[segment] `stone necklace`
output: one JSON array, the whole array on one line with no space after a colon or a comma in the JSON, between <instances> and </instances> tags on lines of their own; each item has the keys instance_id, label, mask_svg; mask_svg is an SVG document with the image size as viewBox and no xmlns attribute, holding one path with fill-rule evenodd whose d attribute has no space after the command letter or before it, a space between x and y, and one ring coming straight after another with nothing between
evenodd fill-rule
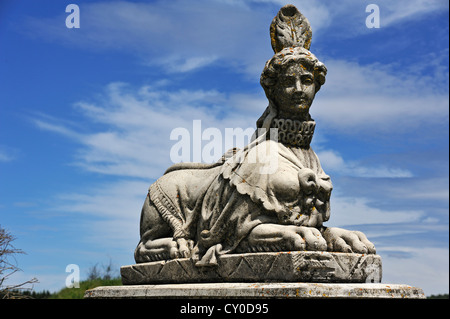
<instances>
[{"instance_id":1,"label":"stone necklace","mask_svg":"<svg viewBox=\"0 0 450 319\"><path fill-rule=\"evenodd\" d=\"M289 119L282 119L274 118L271 124L271 128L275 128L278 129L278 141L286 145L303 148L309 148L314 133L315 125L315 120L306 121L302 121Z\"/></svg>"}]
</instances>

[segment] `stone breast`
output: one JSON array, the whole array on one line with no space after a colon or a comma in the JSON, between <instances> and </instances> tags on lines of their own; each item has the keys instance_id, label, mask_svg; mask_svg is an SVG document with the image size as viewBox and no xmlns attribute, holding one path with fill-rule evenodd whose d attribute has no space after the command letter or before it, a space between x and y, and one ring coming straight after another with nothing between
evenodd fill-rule
<instances>
[{"instance_id":1,"label":"stone breast","mask_svg":"<svg viewBox=\"0 0 450 319\"><path fill-rule=\"evenodd\" d=\"M298 177L298 170L293 167L289 167L287 168L283 168L278 170L276 174L272 174L269 178L270 189L279 202L287 206L295 206L299 201L300 189L300 185Z\"/></svg>"}]
</instances>

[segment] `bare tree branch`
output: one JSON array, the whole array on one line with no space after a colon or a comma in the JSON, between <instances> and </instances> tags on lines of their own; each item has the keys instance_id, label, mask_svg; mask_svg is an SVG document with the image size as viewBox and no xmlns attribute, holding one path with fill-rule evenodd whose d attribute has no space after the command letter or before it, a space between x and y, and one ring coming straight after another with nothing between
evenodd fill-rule
<instances>
[{"instance_id":1,"label":"bare tree branch","mask_svg":"<svg viewBox=\"0 0 450 319\"><path fill-rule=\"evenodd\" d=\"M12 235L0 225L0 298L16 298L25 297L19 292L22 290L32 290L32 287L25 287L28 285L33 284L38 282L37 278L33 278L23 283L6 286L5 283L6 279L21 269L17 265L17 261L15 257L16 254L25 254L22 250L16 248L11 244L16 238Z\"/></svg>"}]
</instances>

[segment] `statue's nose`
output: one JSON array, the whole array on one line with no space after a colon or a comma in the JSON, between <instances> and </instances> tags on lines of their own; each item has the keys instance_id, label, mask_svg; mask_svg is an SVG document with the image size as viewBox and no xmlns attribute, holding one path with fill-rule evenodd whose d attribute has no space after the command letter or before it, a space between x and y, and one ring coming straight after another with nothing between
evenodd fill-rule
<instances>
[{"instance_id":1,"label":"statue's nose","mask_svg":"<svg viewBox=\"0 0 450 319\"><path fill-rule=\"evenodd\" d=\"M298 92L302 92L303 90L303 86L300 79L298 78L295 82L295 90Z\"/></svg>"},{"instance_id":2,"label":"statue's nose","mask_svg":"<svg viewBox=\"0 0 450 319\"><path fill-rule=\"evenodd\" d=\"M305 87L300 78L299 78L295 81L294 90L295 88L294 93L295 95L295 93L300 94L304 94L305 88Z\"/></svg>"}]
</instances>

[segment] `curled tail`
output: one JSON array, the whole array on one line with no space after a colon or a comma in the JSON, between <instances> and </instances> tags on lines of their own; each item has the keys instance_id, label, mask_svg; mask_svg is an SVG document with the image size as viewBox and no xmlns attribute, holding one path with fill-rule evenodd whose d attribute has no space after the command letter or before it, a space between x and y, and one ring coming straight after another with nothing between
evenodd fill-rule
<instances>
[{"instance_id":1,"label":"curled tail","mask_svg":"<svg viewBox=\"0 0 450 319\"><path fill-rule=\"evenodd\" d=\"M229 150L215 163L199 163L191 162L181 163L177 163L171 166L165 171L164 175L170 172L187 169L208 169L216 167L221 165L228 159L235 155L236 153L239 149L237 148L233 148Z\"/></svg>"}]
</instances>

